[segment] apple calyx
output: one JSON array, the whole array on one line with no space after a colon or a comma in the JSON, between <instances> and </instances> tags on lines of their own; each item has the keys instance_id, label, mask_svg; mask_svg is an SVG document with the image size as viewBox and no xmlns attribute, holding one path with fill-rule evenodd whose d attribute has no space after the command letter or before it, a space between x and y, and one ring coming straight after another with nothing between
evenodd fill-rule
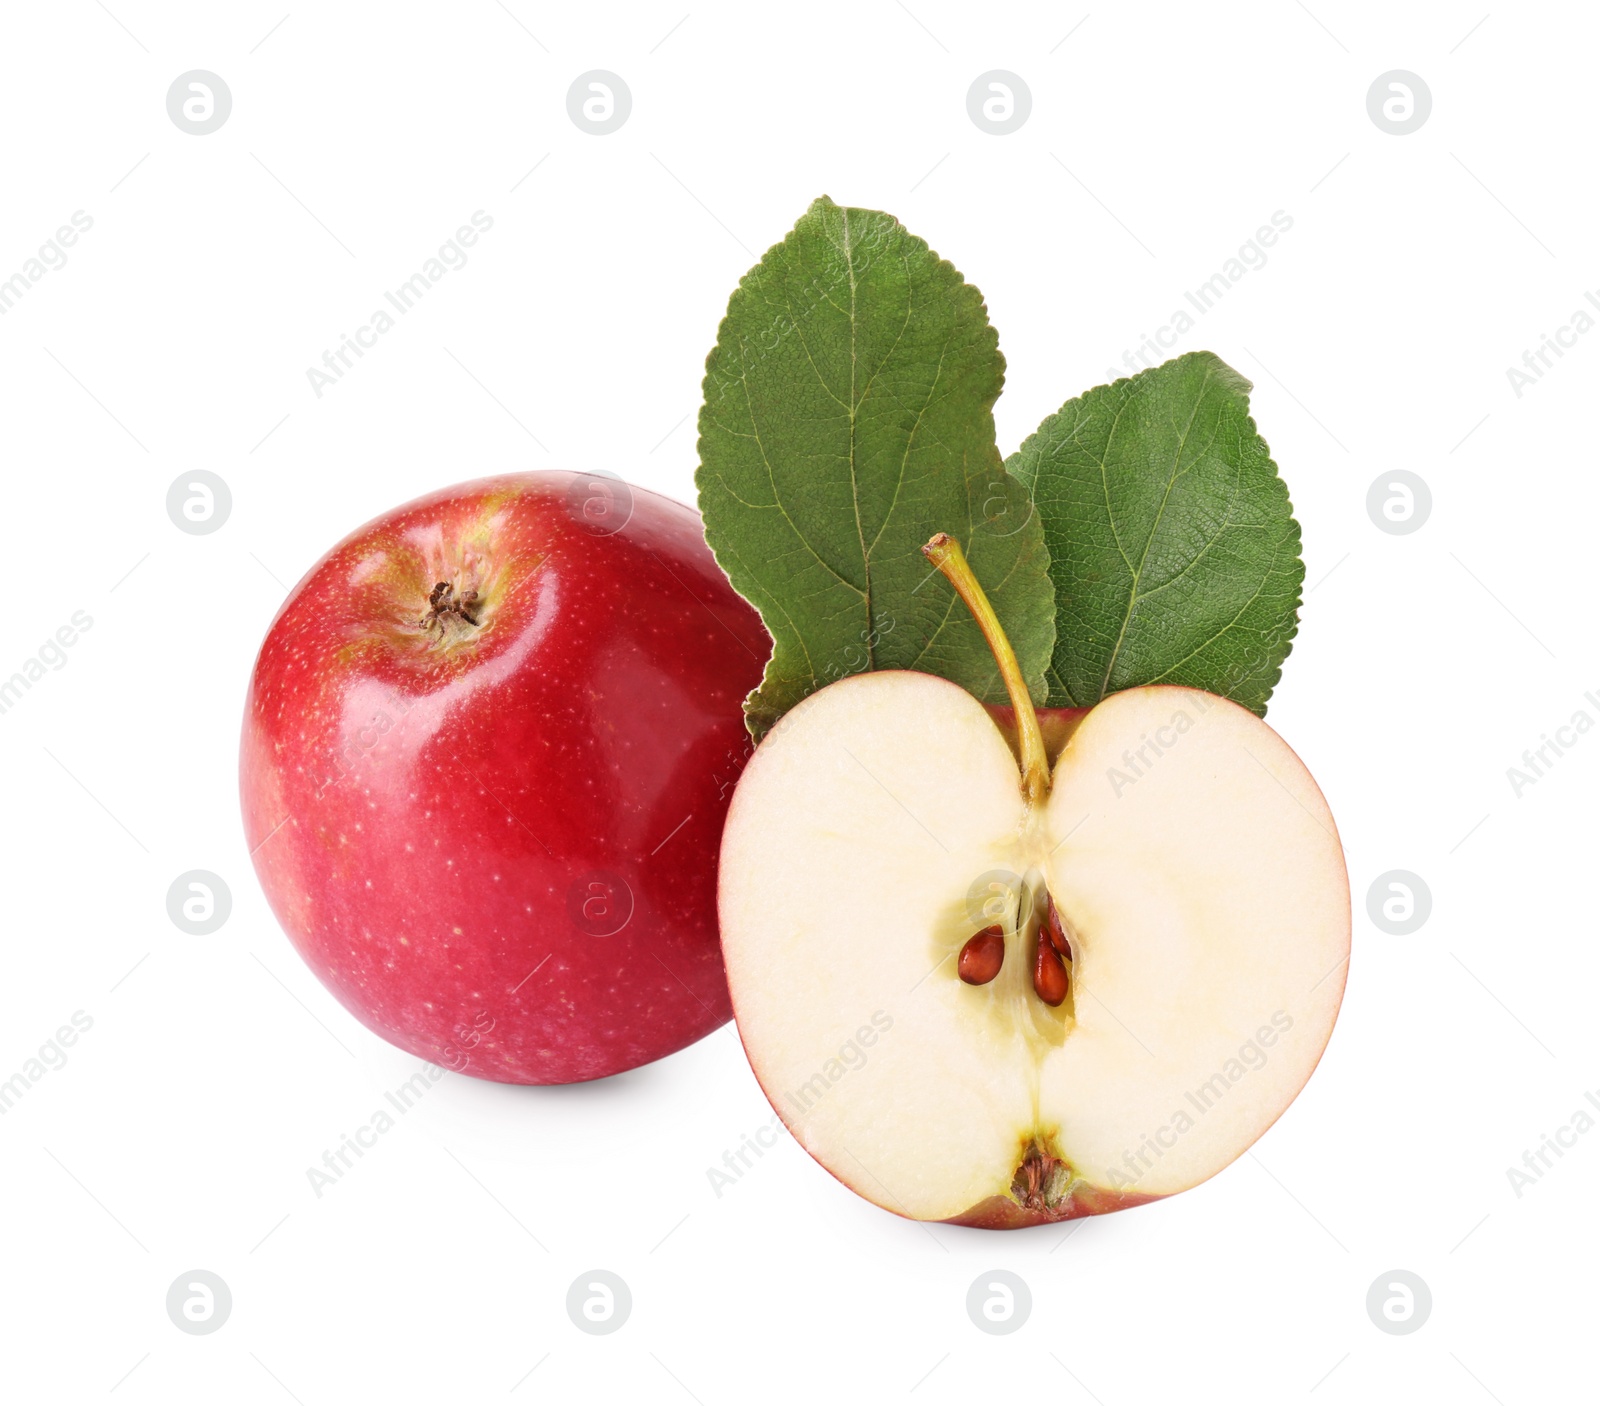
<instances>
[{"instance_id":1,"label":"apple calyx","mask_svg":"<svg viewBox=\"0 0 1600 1406\"><path fill-rule=\"evenodd\" d=\"M1051 1216L1070 1200L1077 1180L1070 1166L1034 1138L1029 1144L1018 1166L1010 1188L1011 1196L1024 1211Z\"/></svg>"},{"instance_id":2,"label":"apple calyx","mask_svg":"<svg viewBox=\"0 0 1600 1406\"><path fill-rule=\"evenodd\" d=\"M442 637L446 633L446 620L456 620L476 629L478 624L479 593L474 589L467 590L458 595L452 582L442 581L435 584L428 597L429 610L418 622L418 626L430 632L436 625Z\"/></svg>"},{"instance_id":3,"label":"apple calyx","mask_svg":"<svg viewBox=\"0 0 1600 1406\"><path fill-rule=\"evenodd\" d=\"M944 532L935 534L921 550L925 556L947 579L973 616L992 652L1012 702L1018 736L1023 793L1032 809L1042 806L1050 792L1050 766L1037 713L1013 649L992 606L966 559L959 542Z\"/></svg>"}]
</instances>

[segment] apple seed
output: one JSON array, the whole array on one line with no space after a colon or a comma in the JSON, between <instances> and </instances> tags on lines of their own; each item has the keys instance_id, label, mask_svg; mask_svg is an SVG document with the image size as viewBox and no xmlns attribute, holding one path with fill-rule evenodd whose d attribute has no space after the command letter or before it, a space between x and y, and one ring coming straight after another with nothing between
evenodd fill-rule
<instances>
[{"instance_id":1,"label":"apple seed","mask_svg":"<svg viewBox=\"0 0 1600 1406\"><path fill-rule=\"evenodd\" d=\"M996 924L983 929L968 939L961 949L958 959L958 973L962 981L970 985L983 985L993 981L1001 969L1005 952L1004 933L1000 925Z\"/></svg>"},{"instance_id":2,"label":"apple seed","mask_svg":"<svg viewBox=\"0 0 1600 1406\"><path fill-rule=\"evenodd\" d=\"M1053 936L1048 940L1042 931L1037 943L1033 977L1034 989L1041 1000L1051 1007L1058 1007L1065 1001L1068 991L1068 977L1062 959L1053 946Z\"/></svg>"},{"instance_id":3,"label":"apple seed","mask_svg":"<svg viewBox=\"0 0 1600 1406\"><path fill-rule=\"evenodd\" d=\"M1066 936L1060 915L1051 897L1047 893L1045 903L1045 929L1048 934L1050 944L1063 961L1071 961L1072 955L1070 944Z\"/></svg>"}]
</instances>

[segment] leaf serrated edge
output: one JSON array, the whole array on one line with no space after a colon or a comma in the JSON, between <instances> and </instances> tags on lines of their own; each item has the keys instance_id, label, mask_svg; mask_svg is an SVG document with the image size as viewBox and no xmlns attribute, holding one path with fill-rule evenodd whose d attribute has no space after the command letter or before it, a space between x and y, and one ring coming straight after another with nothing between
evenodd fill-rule
<instances>
[{"instance_id":1,"label":"leaf serrated edge","mask_svg":"<svg viewBox=\"0 0 1600 1406\"><path fill-rule=\"evenodd\" d=\"M1092 387L1070 397L1040 423L1004 461L1005 470L1023 484L1032 497L1038 474L1025 475L1020 468L1034 443L1052 429L1071 405L1099 392L1113 391L1166 369L1188 362L1208 362L1219 385L1241 405L1246 429L1262 445L1271 480L1281 489L1288 530L1275 546L1275 553L1292 538L1294 599L1289 626L1262 658L1270 658L1280 643L1283 654L1261 674L1252 670L1225 696L1264 719L1267 705L1281 680L1283 663L1288 659L1299 631L1300 611L1304 601L1305 564L1302 555L1303 537L1286 481L1251 411L1249 397L1255 385L1235 368L1209 349L1196 349L1124 377ZM1085 705L1073 697L1053 665L1053 659L1047 674L1060 686L1069 706L1094 706L1109 693ZM1253 688L1246 697L1239 697L1244 681L1262 677L1266 687L1256 700ZM1058 602L1057 637L1061 633ZM1130 684L1111 692L1144 685Z\"/></svg>"},{"instance_id":2,"label":"leaf serrated edge","mask_svg":"<svg viewBox=\"0 0 1600 1406\"><path fill-rule=\"evenodd\" d=\"M932 257L931 276L946 285L952 298L964 298L982 319L983 340L995 361L994 384L982 407L993 429L993 409L1004 389L1007 365L984 295L957 267L887 211L841 206L825 194L817 197L783 238L770 245L740 279L717 326L716 337L705 358L705 373L701 381L702 403L697 418L695 486L698 504L703 503L707 478L705 417L711 403L713 364L734 321L739 298L753 291L768 262L797 241L809 220L837 212L842 215L847 239L849 215L860 213L889 223L891 235L904 246L903 257L925 254ZM700 507L704 535L712 555L737 592L755 608L773 644L760 684L744 699L746 729L757 744L785 712L770 697L764 706L763 696L784 682L775 675L779 641L768 619L768 601L774 614L787 614L778 603L744 567L736 549L723 532L714 529ZM1037 670L1027 677L1030 689L1042 696L1048 693L1048 673L1054 650L1055 619L1052 611L1050 643ZM1041 522L1037 569L1054 596L1048 545L1044 540ZM1031 494L1000 454L996 435L992 470L1017 482L1031 501ZM809 686L795 703L823 686L813 671ZM796 628L791 635L805 650L804 635ZM834 246L836 253L848 263L849 252ZM970 510L972 477L966 476L966 484Z\"/></svg>"}]
</instances>

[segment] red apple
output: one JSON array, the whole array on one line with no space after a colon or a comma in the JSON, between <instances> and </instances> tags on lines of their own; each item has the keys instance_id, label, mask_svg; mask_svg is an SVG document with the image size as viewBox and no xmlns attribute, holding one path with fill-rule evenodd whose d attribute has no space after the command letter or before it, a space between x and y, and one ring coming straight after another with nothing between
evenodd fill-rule
<instances>
[{"instance_id":1,"label":"red apple","mask_svg":"<svg viewBox=\"0 0 1600 1406\"><path fill-rule=\"evenodd\" d=\"M719 870L721 931L739 1033L758 1080L792 1134L822 1166L863 1197L909 1218L1000 1230L1133 1207L1196 1186L1240 1156L1286 1109L1317 1065L1338 1013L1350 943L1350 893L1337 828L1314 779L1282 739L1254 714L1228 700L1179 685L1149 685L1112 693L1091 709L1039 716L1005 632L956 540L940 532L923 549L986 635L1013 708L987 710L956 684L922 673L888 669L829 683L788 712L743 773L728 814ZM872 767L839 765L839 757L870 758Z\"/></svg>"},{"instance_id":2,"label":"red apple","mask_svg":"<svg viewBox=\"0 0 1600 1406\"><path fill-rule=\"evenodd\" d=\"M692 509L608 477L535 472L473 481L414 501L356 530L309 571L277 614L258 656L247 700L241 755L241 806L257 873L276 916L310 967L350 1012L383 1038L423 1058L485 1079L541 1085L601 1078L670 1054L724 1024L731 1012L716 923L716 864L726 805L748 752L741 700L759 681L770 643L756 613L727 584Z\"/></svg>"}]
</instances>

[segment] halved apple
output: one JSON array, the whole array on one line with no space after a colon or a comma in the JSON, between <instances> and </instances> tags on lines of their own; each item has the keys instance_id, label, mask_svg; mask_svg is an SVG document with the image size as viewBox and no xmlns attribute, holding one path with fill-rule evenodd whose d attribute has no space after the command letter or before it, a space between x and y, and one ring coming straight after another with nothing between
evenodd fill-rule
<instances>
[{"instance_id":1,"label":"halved apple","mask_svg":"<svg viewBox=\"0 0 1600 1406\"><path fill-rule=\"evenodd\" d=\"M1012 687L1018 751L989 711L954 683L906 671L860 674L825 687L792 710L757 750L737 787L724 832L719 881L720 926L738 1029L759 1082L796 1139L830 1172L867 1199L908 1217L1007 1229L1132 1206L1195 1186L1237 1158L1278 1118L1307 1080L1329 1038L1343 991L1350 936L1349 884L1332 815L1308 770L1269 726L1232 702L1195 690L1157 685L1113 694L1077 720L1051 758L1005 639L953 542L929 552L979 616Z\"/></svg>"}]
</instances>

